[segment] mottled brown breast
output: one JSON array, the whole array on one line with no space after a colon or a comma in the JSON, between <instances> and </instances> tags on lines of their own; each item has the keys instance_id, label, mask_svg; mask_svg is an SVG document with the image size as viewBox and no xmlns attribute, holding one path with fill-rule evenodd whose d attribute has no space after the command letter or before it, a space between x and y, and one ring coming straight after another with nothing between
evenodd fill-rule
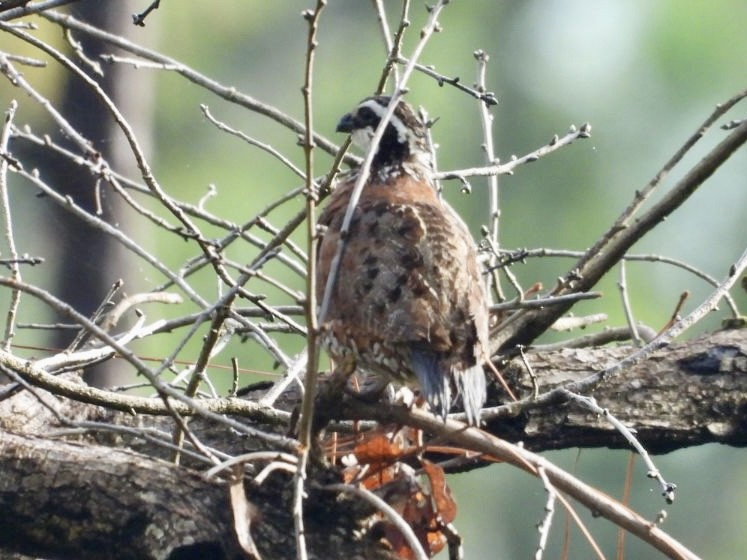
<instances>
[{"instance_id":1,"label":"mottled brown breast","mask_svg":"<svg viewBox=\"0 0 747 560\"><path fill-rule=\"evenodd\" d=\"M355 210L327 315L322 326L324 341L332 357L339 358L347 352L353 352L359 365L403 379L412 375L409 364L410 348L422 347L437 354L448 370L464 370L483 360L486 354L488 321L486 297L478 268L474 244L466 227L450 207L441 202L430 184L404 173L392 181L366 185ZM323 295L332 259L337 249L342 221L355 180L351 179L336 187L318 222L326 228L319 247L317 286L320 302Z\"/></svg>"}]
</instances>

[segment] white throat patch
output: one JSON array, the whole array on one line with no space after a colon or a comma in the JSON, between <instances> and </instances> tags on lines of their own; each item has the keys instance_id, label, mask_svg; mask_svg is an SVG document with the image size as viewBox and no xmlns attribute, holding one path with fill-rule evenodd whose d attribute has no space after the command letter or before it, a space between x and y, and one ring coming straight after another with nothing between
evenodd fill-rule
<instances>
[{"instance_id":1,"label":"white throat patch","mask_svg":"<svg viewBox=\"0 0 747 560\"><path fill-rule=\"evenodd\" d=\"M352 142L365 153L367 152L371 144L371 141L374 135L374 129L370 127L364 127L366 128L356 129L352 131L351 136Z\"/></svg>"}]
</instances>

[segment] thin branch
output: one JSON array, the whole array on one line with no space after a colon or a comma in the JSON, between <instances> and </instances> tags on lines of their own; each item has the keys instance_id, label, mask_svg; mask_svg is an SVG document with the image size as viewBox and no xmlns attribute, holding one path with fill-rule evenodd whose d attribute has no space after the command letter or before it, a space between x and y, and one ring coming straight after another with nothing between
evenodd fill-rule
<instances>
[{"instance_id":1,"label":"thin branch","mask_svg":"<svg viewBox=\"0 0 747 560\"><path fill-rule=\"evenodd\" d=\"M552 485L547 476L543 467L538 467L537 472L538 476L542 482L547 495L547 499L545 507L545 515L543 519L537 527L539 534L539 539L536 551L534 556L535 560L541 560L545 551L554 513L554 505L557 495Z\"/></svg>"},{"instance_id":2,"label":"thin branch","mask_svg":"<svg viewBox=\"0 0 747 560\"><path fill-rule=\"evenodd\" d=\"M686 262L674 258L656 254L636 254L626 253L621 259L627 261L660 262L682 269L694 275L714 287L719 286L719 281L704 271ZM523 260L527 258L552 256L553 257L564 257L581 259L587 252L561 249L553 249L541 248L539 249L523 249L516 251L501 250L502 254L507 258L507 262L500 263L499 266L504 266L509 263ZM740 312L731 294L725 294L724 299L734 317L738 317Z\"/></svg>"},{"instance_id":3,"label":"thin branch","mask_svg":"<svg viewBox=\"0 0 747 560\"><path fill-rule=\"evenodd\" d=\"M626 426L607 410L599 406L593 397L587 397L569 392L566 392L566 396L571 400L582 405L585 408L596 414L603 416L629 443L643 459L648 469L647 477L656 479L660 483L662 494L668 504L672 504L675 498L676 485L665 480L653 462L649 454L635 436L632 430Z\"/></svg>"},{"instance_id":4,"label":"thin branch","mask_svg":"<svg viewBox=\"0 0 747 560\"><path fill-rule=\"evenodd\" d=\"M170 405L178 414L187 415L196 414L225 425L238 431L270 442L282 449L295 450L297 446L295 440L272 434L248 426L223 415L230 414L250 416L257 414L269 421L280 422L287 420L288 415L276 410L269 410L256 404L236 399L211 399L199 400L191 399L162 381L129 349L71 307L45 291L33 286L0 277L0 285L22 290L48 304L58 311L67 315L117 351L120 356L134 366L164 398L176 399ZM84 402L106 406L117 410L142 412L152 414L170 414L164 403L157 399L117 394L53 376L26 360L0 350L0 362L16 371L30 382L60 395Z\"/></svg>"},{"instance_id":5,"label":"thin branch","mask_svg":"<svg viewBox=\"0 0 747 560\"><path fill-rule=\"evenodd\" d=\"M490 305L489 309L490 313L509 310L522 309L542 308L549 306L581 301L586 300L596 299L602 296L602 292L585 292L581 293L566 294L561 296L545 296L535 299L525 299Z\"/></svg>"},{"instance_id":6,"label":"thin branch","mask_svg":"<svg viewBox=\"0 0 747 560\"><path fill-rule=\"evenodd\" d=\"M513 156L509 162L504 164L496 163L495 165L440 172L435 172L435 178L441 180L448 180L457 179L462 180L466 177L487 177L508 174L512 174L516 167L524 164L531 163L569 144L578 139L586 139L591 137L591 126L587 123L578 128L571 126L570 130L562 137L553 137L549 143L521 157Z\"/></svg>"},{"instance_id":7,"label":"thin branch","mask_svg":"<svg viewBox=\"0 0 747 560\"><path fill-rule=\"evenodd\" d=\"M308 23L308 29L304 83L302 90L304 109L304 139L306 203L307 269L305 312L307 331L306 335L307 369L303 384L304 388L298 425L298 438L300 455L293 481L293 514L296 548L297 560L306 560L308 556L303 515L307 473L314 435L312 428L317 387L318 351L318 331L316 289L316 267L317 229L316 220L317 188L313 181L314 171L314 158L313 83L315 54L318 44L317 37L319 21L327 0L317 0L316 8L305 10L302 15Z\"/></svg>"},{"instance_id":8,"label":"thin branch","mask_svg":"<svg viewBox=\"0 0 747 560\"><path fill-rule=\"evenodd\" d=\"M488 216L486 237L490 240L491 251L487 266L491 273L487 275L487 294L492 295L494 289L499 302L504 300L498 274L494 272L500 246L499 228L500 220L499 187L498 176L494 175L488 177ZM482 147L486 162L490 165L495 159L495 152L492 127L493 117L487 104L480 103L479 108L483 139ZM473 52L478 67L477 86L478 91L482 93L486 92L486 85L487 63L490 57L481 49Z\"/></svg>"},{"instance_id":9,"label":"thin branch","mask_svg":"<svg viewBox=\"0 0 747 560\"><path fill-rule=\"evenodd\" d=\"M112 299L124 284L123 280L119 279L113 283L97 308L91 316L91 320L95 323L100 323L101 319L114 305ZM77 350L84 345L90 335L87 331L81 329L72 341L67 348L66 353Z\"/></svg>"},{"instance_id":10,"label":"thin branch","mask_svg":"<svg viewBox=\"0 0 747 560\"><path fill-rule=\"evenodd\" d=\"M255 139L243 133L216 119L211 113L207 105L201 103L200 109L207 119L219 129L243 140L250 145L257 147L273 156L300 178L305 181L306 177L303 171L299 168L288 158L270 145Z\"/></svg>"},{"instance_id":11,"label":"thin branch","mask_svg":"<svg viewBox=\"0 0 747 560\"><path fill-rule=\"evenodd\" d=\"M98 160L97 154L91 145L90 141L85 138L72 126L49 100L42 95L24 78L23 74L17 71L7 55L0 51L0 70L8 79L13 86L21 88L44 109L61 128L66 137L76 144L83 153L91 160ZM22 39L33 37L0 20L0 29L13 34ZM39 44L44 44L36 40L34 41Z\"/></svg>"},{"instance_id":12,"label":"thin branch","mask_svg":"<svg viewBox=\"0 0 747 560\"><path fill-rule=\"evenodd\" d=\"M16 170L16 173L28 180L42 191L57 204L73 214L84 222L98 230L114 238L126 248L152 266L181 289L196 304L202 308L208 307L208 303L181 277L173 272L154 255L144 249L122 231L100 218L88 212L68 197L64 197L35 175L22 170Z\"/></svg>"},{"instance_id":13,"label":"thin branch","mask_svg":"<svg viewBox=\"0 0 747 560\"><path fill-rule=\"evenodd\" d=\"M102 41L161 65L163 69L173 71L181 75L188 80L227 101L267 117L294 132L300 134L304 133L304 125L271 105L263 103L244 93L237 91L235 87L223 85L176 60L131 42L118 35L109 33L79 20L69 15L53 11L45 11L41 16L66 28L74 29ZM336 145L318 134L314 134L314 142L319 148L330 154L335 155L339 149ZM351 163L357 162L357 158L348 156L347 160Z\"/></svg>"},{"instance_id":14,"label":"thin branch","mask_svg":"<svg viewBox=\"0 0 747 560\"><path fill-rule=\"evenodd\" d=\"M226 460L214 466L202 475L206 480L210 480L216 477L220 472L233 470L233 467L247 463L252 463L257 461L282 462L286 463L295 470L298 464L297 456L286 453L274 451L257 451L243 454L227 458Z\"/></svg>"},{"instance_id":15,"label":"thin branch","mask_svg":"<svg viewBox=\"0 0 747 560\"><path fill-rule=\"evenodd\" d=\"M377 87L376 92L380 94L384 92L390 76L393 72L395 84L400 83L399 69L396 65L401 51L405 31L410 25L409 16L410 0L403 0L399 24L394 39L390 39L383 2L380 0L374 0L377 11L378 17L383 20L382 26L385 37L386 46L388 54L387 60Z\"/></svg>"},{"instance_id":16,"label":"thin branch","mask_svg":"<svg viewBox=\"0 0 747 560\"><path fill-rule=\"evenodd\" d=\"M620 228L624 228L661 182L682 159L693 146L702 138L715 122L735 105L747 96L747 90L744 90L723 103L719 104L716 108L697 130L664 165L643 189L636 191L636 196L630 205L623 211L609 230L594 246L600 248L607 244L608 240L615 235ZM588 253L589 257L594 254L593 248Z\"/></svg>"},{"instance_id":17,"label":"thin branch","mask_svg":"<svg viewBox=\"0 0 747 560\"><path fill-rule=\"evenodd\" d=\"M469 95L480 101L485 105L489 106L496 105L498 102L493 92L479 90L465 85L459 77L449 77L439 73L431 66L415 63L415 69L424 74L435 79L440 87L446 84L454 87L460 91ZM396 60L402 64L409 64L409 60L401 56Z\"/></svg>"},{"instance_id":18,"label":"thin branch","mask_svg":"<svg viewBox=\"0 0 747 560\"><path fill-rule=\"evenodd\" d=\"M608 378L620 374L623 370L644 360L654 352L666 346L676 337L680 335L717 307L719 302L725 294L741 276L747 268L747 249L735 264L731 266L727 277L712 294L687 316L679 320L666 331L627 357L596 373L580 380L541 394L535 399L524 399L482 411L482 417L487 420L504 416L514 416L527 409L564 401L567 397L566 391L581 394L591 391L594 387Z\"/></svg>"},{"instance_id":19,"label":"thin branch","mask_svg":"<svg viewBox=\"0 0 747 560\"><path fill-rule=\"evenodd\" d=\"M644 214L633 223L615 233L603 246L595 245L568 273L556 290L556 295L575 292L582 292L591 289L602 276L621 259L628 249L682 204L726 161L742 146L747 142L747 121L734 130L715 147L697 164L679 180L676 185ZM542 332L569 308L571 304L538 311L520 311L513 315L511 328L501 330L491 340L491 352L518 344L527 344ZM718 290L720 300L725 292Z\"/></svg>"},{"instance_id":20,"label":"thin branch","mask_svg":"<svg viewBox=\"0 0 747 560\"><path fill-rule=\"evenodd\" d=\"M3 234L10 258L6 261L13 280L21 281L21 272L19 262L19 257L15 241L8 189L7 175L9 164L8 158L0 156L0 217L3 223ZM6 319L2 345L3 350L10 351L12 339L15 335L15 321L20 303L21 291L12 289ZM4 123L0 132L0 155L9 154L9 146L10 134L14 117L18 105L16 100L12 100L5 114Z\"/></svg>"},{"instance_id":21,"label":"thin branch","mask_svg":"<svg viewBox=\"0 0 747 560\"><path fill-rule=\"evenodd\" d=\"M394 423L420 429L441 441L508 463L538 477L538 469L542 467L553 487L576 500L598 515L611 521L671 558L689 560L699 560L696 555L653 523L645 519L618 501L588 485L546 459L523 448L500 439L478 429L449 418L445 420L425 411L380 403L371 406L357 401L354 406L344 405L346 417L373 419L381 422Z\"/></svg>"},{"instance_id":22,"label":"thin branch","mask_svg":"<svg viewBox=\"0 0 747 560\"><path fill-rule=\"evenodd\" d=\"M45 1L33 2L35 3L29 2L22 6L15 7L6 11L3 10L0 14L0 21L8 21L29 15L36 14L41 14L49 10L77 2L79 0L43 0ZM17 4L23 2L15 2Z\"/></svg>"},{"instance_id":23,"label":"thin branch","mask_svg":"<svg viewBox=\"0 0 747 560\"><path fill-rule=\"evenodd\" d=\"M634 318L627 288L625 263L625 259L621 259L619 265L619 274L618 287L620 291L623 308L629 330L630 330L631 338L636 346L640 346L641 341Z\"/></svg>"},{"instance_id":24,"label":"thin branch","mask_svg":"<svg viewBox=\"0 0 747 560\"><path fill-rule=\"evenodd\" d=\"M102 103L123 133L133 155L145 183L162 205L174 215L185 227L189 236L193 237L210 261L219 277L230 286L231 282L221 264L218 256L213 247L202 235L199 229L185 213L162 188L156 179L141 147L130 125L116 105L97 82L90 77L62 53L40 40L31 35L0 22L0 28L23 40L51 56L65 68L82 80L82 81Z\"/></svg>"},{"instance_id":25,"label":"thin branch","mask_svg":"<svg viewBox=\"0 0 747 560\"><path fill-rule=\"evenodd\" d=\"M160 7L160 0L153 0L147 8L141 12L132 15L134 25L144 27L146 17L153 11Z\"/></svg>"}]
</instances>

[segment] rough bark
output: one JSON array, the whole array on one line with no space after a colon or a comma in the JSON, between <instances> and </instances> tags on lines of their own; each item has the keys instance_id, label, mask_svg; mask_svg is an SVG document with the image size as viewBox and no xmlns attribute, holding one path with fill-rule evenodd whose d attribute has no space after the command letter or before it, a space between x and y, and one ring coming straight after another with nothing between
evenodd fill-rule
<instances>
[{"instance_id":1,"label":"rough bark","mask_svg":"<svg viewBox=\"0 0 747 560\"><path fill-rule=\"evenodd\" d=\"M662 453L685 447L715 442L738 446L747 445L747 329L722 331L685 342L675 343L655 353L648 359L607 380L592 393L599 405L636 430L639 439L650 453ZM489 431L512 441L522 440L531 449L542 450L572 447L626 447L625 441L605 419L584 411L577 405L566 403L557 406L533 409L512 420L501 419L489 425ZM565 349L549 353L529 353L528 358L541 392L583 378L615 363L631 353L629 346L599 348ZM522 385L522 397L531 393L531 381L519 359L512 361L504 375Z\"/></svg>"}]
</instances>

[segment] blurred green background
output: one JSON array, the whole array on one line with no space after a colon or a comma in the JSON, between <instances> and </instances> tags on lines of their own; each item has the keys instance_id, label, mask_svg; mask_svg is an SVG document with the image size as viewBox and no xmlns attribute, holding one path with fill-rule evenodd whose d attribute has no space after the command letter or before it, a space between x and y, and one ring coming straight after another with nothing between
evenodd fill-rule
<instances>
[{"instance_id":1,"label":"blurred green background","mask_svg":"<svg viewBox=\"0 0 747 560\"><path fill-rule=\"evenodd\" d=\"M496 150L502 161L538 148L573 124L592 123L593 136L518 170L514 176L501 177L501 242L505 248L558 248L582 250L593 243L652 176L719 103L747 87L747 3L742 1L648 0L540 0L536 1L451 2L440 19L444 30L432 39L420 61L471 86L477 73L472 51L482 48L489 56L488 89L495 92L500 104L493 109ZM213 184L218 193L205 204L214 214L241 224L300 181L269 156L215 129L201 114L198 104L207 103L216 117L283 152L302 168L303 156L295 135L272 121L220 100L172 72L139 69L130 86L134 96L154 79L153 134L148 154L157 179L170 195L196 204ZM301 120L306 25L300 14L312 1L278 2L223 0L212 5L166 2L132 36L226 85L230 85ZM655 459L665 478L677 482L680 494L662 527L706 559L744 558L747 547L747 456L741 449L707 446L673 453ZM721 279L747 245L747 151L741 150L676 213L633 248L635 253L656 253L686 261ZM496 466L450 478L461 510L457 525L466 542L466 559L531 558L538 538L534 527L544 514L545 494L539 482L507 466ZM333 131L338 118L376 88L386 53L371 1L331 0L321 19L313 95L316 127L321 134L341 143ZM440 119L433 130L441 170L482 164L480 121L475 101L455 89L415 73L408 98ZM669 318L682 291L692 292L682 312L691 311L712 289L693 276L663 264L628 263L628 284L636 318L658 330ZM48 286L53 283L56 263L55 238L71 234L54 226L54 220L39 219L35 199L22 190L13 197L24 252L45 256L48 265L28 272L24 278ZM621 496L628 455L625 451L569 450L546 455L611 495ZM197 253L193 245L158 235L151 225L127 215L122 227L166 262L176 267ZM446 195L477 234L487 219L486 181L474 179L472 195L462 194L458 182L447 183ZM532 259L513 268L525 287L540 281L548 288L573 262L566 259ZM611 326L625 324L613 273L598 286L606 297L574 307L575 314L606 312ZM651 519L665 505L642 465L636 462L632 506ZM230 356L237 356L243 368L269 371L274 364L253 342L236 342L216 362L228 366ZM164 282L159 274L136 260L124 267L129 293L150 289ZM62 73L53 65L49 70L26 69L26 77L53 99L62 84ZM659 188L662 193L725 134L714 129ZM583 516L608 557L613 557L616 533L606 521ZM427 15L421 4L413 3L404 53L409 55ZM23 95L16 120L42 130L46 124L38 108ZM562 537L562 514L558 505L547 558L558 558ZM657 553L628 536L626 558L657 558ZM276 227L303 206L300 197L270 215ZM576 532L572 538L570 558L593 558L588 546ZM143 354L162 357L171 347L157 339L141 345ZM229 254L238 261L248 262L257 251L246 244L234 244ZM289 299L265 284L247 286L276 303ZM218 297L214 281L208 273L196 283L208 299ZM267 273L281 274L292 289L303 290L303 279L271 266ZM281 336L280 342L290 355L303 347L299 337ZM687 335L719 327L723 312L704 321ZM149 309L152 318L187 313L187 304L176 309ZM19 94L4 81L0 85L1 107ZM80 273L97 266L96 257L80 252ZM317 150L316 175L326 173L331 159ZM384 0L394 29L401 3ZM17 343L39 344L38 333L21 332ZM19 42L2 36L0 48L18 53ZM25 297L26 318L43 313ZM198 339L179 358L195 360ZM721 122L745 115L743 104ZM743 310L747 301L743 291L735 295ZM144 2L131 2L132 12L145 8ZM302 246L306 243L300 230L293 239ZM41 34L56 35L42 23Z\"/></svg>"}]
</instances>

